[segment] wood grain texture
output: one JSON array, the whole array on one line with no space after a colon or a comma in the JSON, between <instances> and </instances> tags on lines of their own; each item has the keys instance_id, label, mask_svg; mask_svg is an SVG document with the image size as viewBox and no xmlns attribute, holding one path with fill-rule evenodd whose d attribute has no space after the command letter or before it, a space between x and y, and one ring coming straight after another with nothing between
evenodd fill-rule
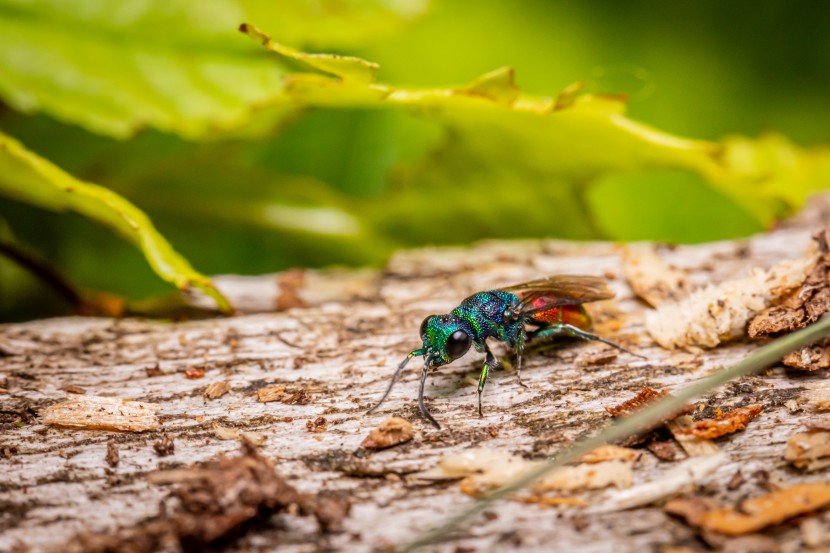
<instances>
[{"instance_id":1,"label":"wood grain texture","mask_svg":"<svg viewBox=\"0 0 830 553\"><path fill-rule=\"evenodd\" d=\"M295 272L290 283L303 298L301 307L216 320L180 323L79 318L66 318L0 326L0 398L0 412L36 412L69 397L62 387L79 386L91 394L160 404L161 430L139 433L75 430L45 426L35 419L21 427L9 424L0 428L0 482L0 552L24 544L36 551L57 548L78 531L108 531L157 514L168 488L148 482L151 473L207 460L239 448L235 441L218 439L214 429L223 426L267 435L259 451L276 461L279 472L301 491L338 490L351 496L353 507L342 532L321 536L313 522L283 514L227 547L230 552L277 547L284 551L370 551L411 539L472 501L453 483L426 485L407 476L433 467L442 456L472 447L499 448L537 459L610 422L606 408L630 398L641 386L670 391L744 358L758 343L739 342L699 354L666 351L653 344L642 328L646 307L621 278L620 249L611 243L525 242L483 242L470 248L425 249L398 253L378 274L314 271L298 284ZM589 361L605 345L568 342L531 347L526 354L522 389L510 371L494 371L484 395L485 418L476 416L475 384L483 359L475 353L435 372L427 383L430 411L446 427L438 432L417 416L417 365L406 372L386 403L370 417L362 414L383 392L394 367L417 344L417 327L426 314L447 312L471 292L557 273L606 275L617 298L591 305L597 333L647 357L645 361L623 353L600 365ZM549 508L512 501L504 502L434 551L478 550L655 551L666 545L701 547L690 527L653 506L607 512L601 508L613 489L575 494L597 509ZM790 467L782 458L789 437L823 415L812 412L801 397L826 377L825 370L808 373L777 368L730 384L697 403L703 411L761 404L764 411L743 431L715 441L728 460L697 485L723 503L767 491L763 470L786 485L826 479L822 472L805 474ZM671 266L687 272L690 285L742 276L750 266L768 267L781 259L802 256L818 223L829 220L826 197L791 226L747 240L665 249L659 253ZM224 292L245 297L248 311L268 311L278 304L280 275L219 280ZM355 455L362 441L376 425L395 414L414 424L415 440L386 450ZM676 465L645 452L634 470L634 485L653 481ZM257 401L257 389L282 385L311 397L306 404ZM786 524L768 532L788 551L802 544L798 526ZM164 432L175 440L175 453L161 458L152 447ZM231 391L212 400L203 396L208 385L228 381ZM112 467L106 461L109 442L117 444L119 463ZM187 366L203 369L205 377L193 381L183 375ZM738 470L746 480L737 490L726 489ZM805 408L792 413L783 405L791 399ZM325 431L308 431L315 423L322 416ZM303 282L320 289L302 296ZM513 360L499 345L497 355Z\"/></svg>"}]
</instances>

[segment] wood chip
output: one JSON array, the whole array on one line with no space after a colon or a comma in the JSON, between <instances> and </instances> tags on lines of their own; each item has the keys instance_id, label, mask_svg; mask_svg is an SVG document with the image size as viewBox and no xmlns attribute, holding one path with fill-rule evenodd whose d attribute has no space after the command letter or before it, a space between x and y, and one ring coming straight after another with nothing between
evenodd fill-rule
<instances>
[{"instance_id":1,"label":"wood chip","mask_svg":"<svg viewBox=\"0 0 830 553\"><path fill-rule=\"evenodd\" d=\"M99 430L114 430L138 432L157 429L160 425L156 414L159 409L157 404L105 397L80 395L41 410L41 421L45 424L78 429Z\"/></svg>"},{"instance_id":2,"label":"wood chip","mask_svg":"<svg viewBox=\"0 0 830 553\"><path fill-rule=\"evenodd\" d=\"M193 366L188 366L184 372L185 377L189 379L199 379L204 377L204 370Z\"/></svg>"},{"instance_id":3,"label":"wood chip","mask_svg":"<svg viewBox=\"0 0 830 553\"><path fill-rule=\"evenodd\" d=\"M660 441L655 440L650 442L646 446L646 448L659 459L663 461L675 461L685 457L685 456L676 442L672 440Z\"/></svg>"},{"instance_id":4,"label":"wood chip","mask_svg":"<svg viewBox=\"0 0 830 553\"><path fill-rule=\"evenodd\" d=\"M761 405L755 405L751 406L738 408L723 414L713 419L706 419L695 422L691 428L677 431L682 434L692 434L701 439L714 439L724 435L744 430L749 422L755 418L762 410Z\"/></svg>"},{"instance_id":5,"label":"wood chip","mask_svg":"<svg viewBox=\"0 0 830 553\"><path fill-rule=\"evenodd\" d=\"M227 393L230 389L230 384L226 381L218 381L210 384L205 390L203 394L205 398L210 399L215 399L220 397Z\"/></svg>"},{"instance_id":6,"label":"wood chip","mask_svg":"<svg viewBox=\"0 0 830 553\"><path fill-rule=\"evenodd\" d=\"M733 476L732 476L727 484L726 488L730 491L734 491L738 489L742 486L745 481L745 479L741 471L737 470Z\"/></svg>"},{"instance_id":7,"label":"wood chip","mask_svg":"<svg viewBox=\"0 0 830 553\"><path fill-rule=\"evenodd\" d=\"M407 421L398 417L392 417L382 422L377 428L374 428L361 444L360 448L376 450L387 448L412 440L414 436L413 426Z\"/></svg>"},{"instance_id":8,"label":"wood chip","mask_svg":"<svg viewBox=\"0 0 830 553\"><path fill-rule=\"evenodd\" d=\"M287 310L293 308L304 307L308 305L301 297L301 293L304 287L306 271L302 269L290 269L278 274L277 278L277 282L279 289L279 293L276 299L274 308L279 311Z\"/></svg>"},{"instance_id":9,"label":"wood chip","mask_svg":"<svg viewBox=\"0 0 830 553\"><path fill-rule=\"evenodd\" d=\"M813 471L822 469L830 466L830 431L822 430L814 430L795 434L788 439L784 456L786 460L798 468Z\"/></svg>"},{"instance_id":10,"label":"wood chip","mask_svg":"<svg viewBox=\"0 0 830 553\"><path fill-rule=\"evenodd\" d=\"M748 534L782 522L793 517L820 509L830 504L830 483L817 482L801 484L781 489L759 497L743 501L738 507L725 507L711 510L702 514L693 525L699 526L707 530L733 536Z\"/></svg>"},{"instance_id":11,"label":"wood chip","mask_svg":"<svg viewBox=\"0 0 830 553\"><path fill-rule=\"evenodd\" d=\"M153 367L151 367L145 368L146 375L151 378L159 376L163 374L158 364L157 364Z\"/></svg>"},{"instance_id":12,"label":"wood chip","mask_svg":"<svg viewBox=\"0 0 830 553\"><path fill-rule=\"evenodd\" d=\"M830 533L825 523L815 518L808 518L800 523L800 528L805 545L812 547L821 547L830 545Z\"/></svg>"},{"instance_id":13,"label":"wood chip","mask_svg":"<svg viewBox=\"0 0 830 553\"><path fill-rule=\"evenodd\" d=\"M824 381L818 381L807 384L807 390L804 395L805 400L817 411L826 411L830 410L830 382Z\"/></svg>"},{"instance_id":14,"label":"wood chip","mask_svg":"<svg viewBox=\"0 0 830 553\"><path fill-rule=\"evenodd\" d=\"M695 526L699 525L703 515L715 509L719 506L713 498L695 497L689 498L681 498L670 500L664 507L664 511L669 514L683 519L689 524Z\"/></svg>"},{"instance_id":15,"label":"wood chip","mask_svg":"<svg viewBox=\"0 0 830 553\"><path fill-rule=\"evenodd\" d=\"M323 417L318 417L315 419L306 421L306 428L308 432L317 433L322 433L327 431L327 420Z\"/></svg>"},{"instance_id":16,"label":"wood chip","mask_svg":"<svg viewBox=\"0 0 830 553\"><path fill-rule=\"evenodd\" d=\"M603 445L582 456L579 461L585 463L595 463L618 460L623 461L636 462L639 458L641 453L633 449L614 445Z\"/></svg>"},{"instance_id":17,"label":"wood chip","mask_svg":"<svg viewBox=\"0 0 830 553\"><path fill-rule=\"evenodd\" d=\"M689 291L685 273L671 267L660 258L655 251L653 245L632 245L624 247L621 259L623 272L629 285L636 295L644 300L654 308L668 301L676 301L688 295Z\"/></svg>"},{"instance_id":18,"label":"wood chip","mask_svg":"<svg viewBox=\"0 0 830 553\"><path fill-rule=\"evenodd\" d=\"M461 453L444 457L439 463L438 470L447 478L464 478L461 483L461 490L466 494L476 496L503 485L522 473L539 465L540 461L529 461L505 451L492 449L481 448L465 450ZM623 488L630 486L633 478L632 471L633 462L616 460L589 464L559 467L532 485L531 490L537 494L549 491L571 491L589 489L598 489L612 486Z\"/></svg>"},{"instance_id":19,"label":"wood chip","mask_svg":"<svg viewBox=\"0 0 830 553\"><path fill-rule=\"evenodd\" d=\"M218 439L225 440L246 440L257 447L266 441L267 435L263 433L251 431L244 431L239 429L219 426L215 426L213 430L214 434Z\"/></svg>"},{"instance_id":20,"label":"wood chip","mask_svg":"<svg viewBox=\"0 0 830 553\"><path fill-rule=\"evenodd\" d=\"M591 366L604 365L610 363L616 359L619 355L618 351L609 347L610 348L605 348L595 352L590 352L580 355L575 362L580 365Z\"/></svg>"},{"instance_id":21,"label":"wood chip","mask_svg":"<svg viewBox=\"0 0 830 553\"><path fill-rule=\"evenodd\" d=\"M175 451L175 444L173 438L169 435L165 433L161 438L153 443L153 447L155 450L158 456L162 457L172 455Z\"/></svg>"},{"instance_id":22,"label":"wood chip","mask_svg":"<svg viewBox=\"0 0 830 553\"><path fill-rule=\"evenodd\" d=\"M107 444L107 451L106 455L105 460L110 467L115 468L119 464L120 458L118 447L115 441L110 440Z\"/></svg>"},{"instance_id":23,"label":"wood chip","mask_svg":"<svg viewBox=\"0 0 830 553\"><path fill-rule=\"evenodd\" d=\"M86 393L86 390L78 386L73 385L69 385L62 388L60 389L67 392L68 393L82 395Z\"/></svg>"},{"instance_id":24,"label":"wood chip","mask_svg":"<svg viewBox=\"0 0 830 553\"><path fill-rule=\"evenodd\" d=\"M302 389L294 391L288 391L286 385L273 386L261 388L257 391L258 397L258 401L263 403L276 401L287 404L291 404L304 405L310 403L312 397L307 391Z\"/></svg>"},{"instance_id":25,"label":"wood chip","mask_svg":"<svg viewBox=\"0 0 830 553\"><path fill-rule=\"evenodd\" d=\"M657 502L674 495L690 486L698 484L707 476L729 462L729 456L722 452L704 457L692 457L680 463L653 480L627 489L613 492L605 501L590 508L590 512L611 512L644 506Z\"/></svg>"},{"instance_id":26,"label":"wood chip","mask_svg":"<svg viewBox=\"0 0 830 553\"><path fill-rule=\"evenodd\" d=\"M682 415L667 423L667 425L676 441L677 441L689 457L703 456L715 454L718 450L717 445L707 439L700 437L690 432L695 423L690 415Z\"/></svg>"},{"instance_id":27,"label":"wood chip","mask_svg":"<svg viewBox=\"0 0 830 553\"><path fill-rule=\"evenodd\" d=\"M545 507L553 506L578 507L587 507L589 503L585 500L580 498L568 497L555 497L540 495L534 495L530 496L524 495L516 495L513 499L526 504L533 504Z\"/></svg>"},{"instance_id":28,"label":"wood chip","mask_svg":"<svg viewBox=\"0 0 830 553\"><path fill-rule=\"evenodd\" d=\"M786 355L782 361L786 365L798 369L812 371L822 369L830 368L830 340L825 339L813 345L804 347Z\"/></svg>"}]
</instances>

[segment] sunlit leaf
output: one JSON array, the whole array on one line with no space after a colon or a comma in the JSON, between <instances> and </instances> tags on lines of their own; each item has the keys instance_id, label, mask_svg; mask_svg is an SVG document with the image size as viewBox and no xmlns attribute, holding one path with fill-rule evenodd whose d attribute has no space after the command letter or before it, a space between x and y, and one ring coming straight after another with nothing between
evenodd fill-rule
<instances>
[{"instance_id":1,"label":"sunlit leaf","mask_svg":"<svg viewBox=\"0 0 830 553\"><path fill-rule=\"evenodd\" d=\"M193 269L186 259L180 256L154 227L147 216L135 206L120 196L105 188L78 180L27 149L17 141L0 132L0 194L46 209L59 212L72 211L105 225L140 249L155 272L162 278L182 290L195 287L212 297L221 311L230 312L232 308L228 302L206 277Z\"/></svg>"},{"instance_id":2,"label":"sunlit leaf","mask_svg":"<svg viewBox=\"0 0 830 553\"><path fill-rule=\"evenodd\" d=\"M445 126L452 136L443 154L444 166L413 174L409 184L420 188L447 182L445 177L457 157L465 160L466 175L456 173L453 186L467 191L467 197L433 204L429 212L434 224L440 222L441 203L464 213L464 203L483 205L482 198L504 206L500 188L511 185L511 193L533 197L538 206L545 186L570 187L575 202L552 204L560 223L552 222L548 230L564 236L574 235L572 222L566 229L561 223L564 212L597 219L589 227L607 237L620 239L632 236L691 241L729 237L766 228L801 205L810 192L830 186L830 152L826 149L804 150L777 136L758 139L730 138L721 143L681 138L626 118L625 97L581 94L582 82L567 88L555 98L523 94L515 84L513 70L507 67L490 72L465 86L441 89L416 90L322 75L294 74L287 76L285 92L298 104L333 107L374 106L403 107ZM690 176L682 191L704 211L688 210L672 201L666 191L655 187L676 188L677 179L660 180L667 170ZM602 181L608 191L608 179L623 179L628 192L617 196L610 206L601 193L591 192L591 186ZM493 186L476 194L466 184L476 175L493 173L509 175L501 182L485 177ZM693 228L706 228L706 232L688 232L688 227L679 228L681 221ZM603 211L616 210L617 216L605 214L611 224L602 223ZM395 203L386 202L386 209L395 212ZM632 214L630 225L624 222L625 212ZM730 223L717 225L725 217Z\"/></svg>"},{"instance_id":3,"label":"sunlit leaf","mask_svg":"<svg viewBox=\"0 0 830 553\"><path fill-rule=\"evenodd\" d=\"M283 101L283 77L291 68L289 63L278 64L254 44L240 39L235 28L252 17L296 41L332 45L351 45L372 39L384 25L392 31L421 15L429 3L425 0L394 1L386 0L319 2L308 0L272 2L264 0L161 0L123 3L104 0L0 0L0 99L21 112L43 112L96 132L122 138L130 136L143 127L152 127L194 139L245 126L264 104L272 105ZM365 79L372 75L372 64L326 55L308 54L283 46L283 55L338 74L343 70ZM270 110L270 125L294 110L286 105L275 119L276 110Z\"/></svg>"}]
</instances>

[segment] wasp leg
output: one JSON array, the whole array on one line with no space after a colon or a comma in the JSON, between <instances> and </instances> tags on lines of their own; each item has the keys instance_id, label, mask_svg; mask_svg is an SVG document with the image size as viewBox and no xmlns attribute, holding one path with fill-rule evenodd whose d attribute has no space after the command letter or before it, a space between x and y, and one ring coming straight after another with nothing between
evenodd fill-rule
<instances>
[{"instance_id":1,"label":"wasp leg","mask_svg":"<svg viewBox=\"0 0 830 553\"><path fill-rule=\"evenodd\" d=\"M494 368L498 365L498 361L485 342L484 347L486 354L485 362L480 375L477 393L478 399L478 407L479 417L483 416L482 407L482 395L488 376L490 368Z\"/></svg>"},{"instance_id":2,"label":"wasp leg","mask_svg":"<svg viewBox=\"0 0 830 553\"><path fill-rule=\"evenodd\" d=\"M424 392L425 384L430 366L429 362L426 362L423 369L420 384L418 399L418 404L421 414L436 428L440 430L441 429L440 425L429 412L424 402Z\"/></svg>"},{"instance_id":3,"label":"wasp leg","mask_svg":"<svg viewBox=\"0 0 830 553\"><path fill-rule=\"evenodd\" d=\"M521 380L522 359L525 340L525 334L523 330L519 335L519 336L516 342L516 373L517 381L519 385L525 388L529 388L530 387Z\"/></svg>"},{"instance_id":4,"label":"wasp leg","mask_svg":"<svg viewBox=\"0 0 830 553\"><path fill-rule=\"evenodd\" d=\"M643 359L647 359L643 356L635 353L615 343L579 328L568 324L554 324L535 331L531 333L531 338L536 339L559 335L569 336L592 341L597 341L606 344L624 352Z\"/></svg>"}]
</instances>

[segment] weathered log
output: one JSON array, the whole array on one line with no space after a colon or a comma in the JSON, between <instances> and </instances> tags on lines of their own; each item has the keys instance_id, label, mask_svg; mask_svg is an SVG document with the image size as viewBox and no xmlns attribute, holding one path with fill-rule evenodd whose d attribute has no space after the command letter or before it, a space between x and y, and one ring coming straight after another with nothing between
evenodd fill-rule
<instances>
[{"instance_id":1,"label":"weathered log","mask_svg":"<svg viewBox=\"0 0 830 553\"><path fill-rule=\"evenodd\" d=\"M279 546L284 551L335 550L364 551L408 541L472 501L453 484L428 484L407 475L433 468L442 456L472 447L498 448L537 459L610 422L606 408L628 399L643 386L670 391L742 359L760 343L740 340L699 354L663 350L651 342L642 325L647 305L636 297L621 276L620 249L613 244L549 241L488 241L469 247L426 249L398 253L381 272L312 271L253 278L219 278L219 283L231 296L244 297L243 309L264 312L223 319L177 323L127 319L64 318L0 326L0 551L26 545L37 551L59 547L78 532L110 532L157 514L169 490L150 474L207 460L238 449L236 441L219 439L214 429L229 427L268 436L258 449L299 492L344 492L354 505L340 532L319 535L315 523L288 514L245 533L229 550ZM431 375L426 389L430 410L445 427L438 432L419 417L416 402L418 367L407 370L385 404L374 415L363 416L383 391L394 368L418 343L418 325L426 314L446 312L471 292L557 273L605 275L618 297L591 306L597 333L647 357L647 361L622 353L591 362L607 346L585 342L560 342L532 347L526 352L522 388L510 371L493 372L484 397L484 418L476 413L475 384L483 360L473 353ZM582 551L649 551L661 545L697 546L695 530L653 504L623 511L611 508L614 490L593 490L575 494L587 507L542 508L539 504L505 501L436 550L500 549ZM788 438L818 417L801 397L824 379L825 371L806 373L778 367L730 384L695 405L701 414L759 403L764 411L742 431L715 441L726 460L696 483L722 503L765 492L770 481L792 484L823 479L821 474L792 471L783 458ZM690 286L742 276L750 266L769 267L780 260L804 255L820 222L830 220L826 197L790 226L751 239L663 249L659 256L686 275ZM70 429L43 425L34 414L66 398L69 386L81 387L88 394L159 404L160 430L136 433ZM378 452L357 451L371 429L393 414L414 424L415 440ZM654 481L679 464L662 461L645 451L634 470L634 486ZM302 392L308 401L258 401L258 388L283 385L287 396ZM793 523L776 528L772 536L785 547L796 548L802 537ZM164 433L175 441L175 451L161 458L153 447ZM206 388L227 380L229 392L205 395ZM203 379L185 378L188 366L204 370ZM508 362L513 358L498 345L497 354ZM738 488L733 487L738 470L744 475Z\"/></svg>"}]
</instances>

